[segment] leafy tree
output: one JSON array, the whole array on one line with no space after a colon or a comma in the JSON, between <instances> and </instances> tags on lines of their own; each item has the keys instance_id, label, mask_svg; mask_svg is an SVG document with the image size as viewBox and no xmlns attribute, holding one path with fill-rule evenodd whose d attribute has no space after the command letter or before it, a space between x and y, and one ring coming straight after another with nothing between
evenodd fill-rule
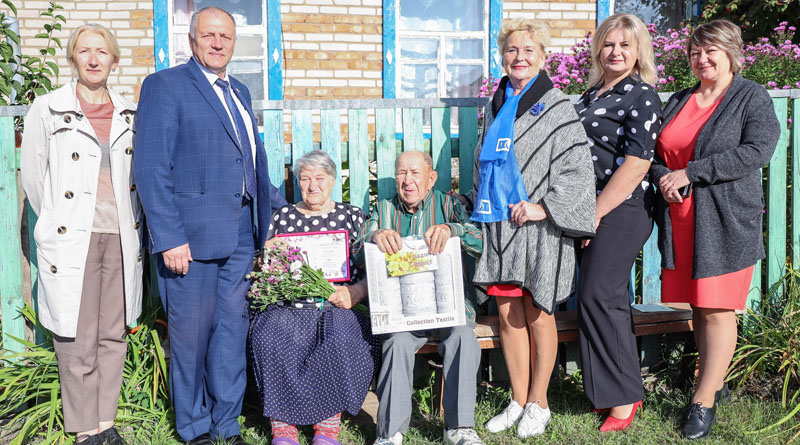
<instances>
[{"instance_id":1,"label":"leafy tree","mask_svg":"<svg viewBox=\"0 0 800 445\"><path fill-rule=\"evenodd\" d=\"M751 42L760 37L770 35L780 22L797 19L800 15L800 0L705 0L703 8L703 18L707 20L726 19L741 26L744 40Z\"/></svg>"},{"instance_id":2,"label":"leafy tree","mask_svg":"<svg viewBox=\"0 0 800 445\"><path fill-rule=\"evenodd\" d=\"M54 89L51 79L58 76L59 70L57 64L53 61L57 48L61 50L62 46L60 39L54 36L54 32L62 29L62 24L66 22L66 18L58 13L63 7L51 1L48 8L38 15L48 20L43 25L43 31L37 34L34 38L45 40L44 48L39 49L40 56L14 55L11 43L20 45L20 37L9 27L10 17L5 11L0 11L0 105L9 105L12 90L16 92L15 103L21 105L31 103L36 97ZM0 0L1 4L5 6L16 16L17 10L11 0Z\"/></svg>"}]
</instances>

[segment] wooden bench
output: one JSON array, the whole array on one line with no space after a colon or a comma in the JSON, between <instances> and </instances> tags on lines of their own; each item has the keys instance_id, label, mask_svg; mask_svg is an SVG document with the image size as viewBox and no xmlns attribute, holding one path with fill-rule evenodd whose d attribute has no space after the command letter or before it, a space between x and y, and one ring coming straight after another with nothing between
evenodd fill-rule
<instances>
[{"instance_id":1,"label":"wooden bench","mask_svg":"<svg viewBox=\"0 0 800 445\"><path fill-rule=\"evenodd\" d=\"M635 304L633 311L634 330L637 336L653 335L684 332L692 331L692 310L688 304L661 304L667 308L661 311L654 311L645 312L637 310ZM500 340L499 321L497 316L479 316L476 320L477 324L474 329L475 334L481 349L495 349L501 347ZM578 340L578 323L576 311L562 311L555 314L558 333L558 343L570 343ZM419 350L417 354L436 353L439 344L436 339L432 339Z\"/></svg>"},{"instance_id":2,"label":"wooden bench","mask_svg":"<svg viewBox=\"0 0 800 445\"><path fill-rule=\"evenodd\" d=\"M636 336L648 336L692 331L692 311L689 304L660 304L665 307L660 310L652 305L643 306L657 310L647 310L643 311L636 309L644 305L633 305L633 317L634 329ZM499 322L498 316L477 316L474 331L481 350L501 349ZM576 310L555 312L559 343L568 343L577 342L579 325ZM443 415L444 379L441 365L430 359L429 364L434 367L434 382L432 406L438 407L439 416ZM437 353L439 342L435 338L428 341L416 354L426 354Z\"/></svg>"}]
</instances>

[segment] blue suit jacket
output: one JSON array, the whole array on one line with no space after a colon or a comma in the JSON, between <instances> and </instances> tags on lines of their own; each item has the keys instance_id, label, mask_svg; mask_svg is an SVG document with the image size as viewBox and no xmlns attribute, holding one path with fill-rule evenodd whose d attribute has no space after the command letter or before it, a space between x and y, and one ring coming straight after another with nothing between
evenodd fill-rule
<instances>
[{"instance_id":1,"label":"blue suit jacket","mask_svg":"<svg viewBox=\"0 0 800 445\"><path fill-rule=\"evenodd\" d=\"M149 75L143 82L137 111L135 149L133 165L138 190L145 213L149 235L145 238L152 254L188 243L193 258L203 260L226 258L233 252L237 244L245 161L232 123L225 108L195 61L191 60L185 64ZM272 211L286 203L279 191L270 182L265 151L257 132L257 124L251 108L250 93L243 84L229 75L232 87L239 100L247 110L256 134L256 170L258 190L255 205L256 239L261 247L265 241Z\"/></svg>"}]
</instances>

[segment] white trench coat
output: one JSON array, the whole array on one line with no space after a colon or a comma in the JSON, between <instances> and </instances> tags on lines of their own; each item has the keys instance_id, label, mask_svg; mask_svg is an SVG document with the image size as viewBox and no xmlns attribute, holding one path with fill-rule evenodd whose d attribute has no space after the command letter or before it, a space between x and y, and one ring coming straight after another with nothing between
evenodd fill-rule
<instances>
[{"instance_id":1,"label":"white trench coat","mask_svg":"<svg viewBox=\"0 0 800 445\"><path fill-rule=\"evenodd\" d=\"M81 110L76 94L76 80L35 100L26 118L21 151L21 183L33 210L39 218L33 233L37 249L39 274L38 287L39 319L43 325L58 336L75 337L86 261L91 237L101 156L101 149L92 126ZM134 143L134 121L136 104L109 89L114 111L110 133L110 162L112 183L117 209L123 261L125 312L126 323L131 325L141 313L142 299L142 255L141 232L142 212L132 175L132 159Z\"/></svg>"}]
</instances>

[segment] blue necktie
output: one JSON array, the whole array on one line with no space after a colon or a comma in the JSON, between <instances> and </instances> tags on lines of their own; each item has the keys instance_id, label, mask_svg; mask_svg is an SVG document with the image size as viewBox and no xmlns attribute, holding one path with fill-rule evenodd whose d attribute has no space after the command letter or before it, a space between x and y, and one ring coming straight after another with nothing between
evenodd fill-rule
<instances>
[{"instance_id":1,"label":"blue necktie","mask_svg":"<svg viewBox=\"0 0 800 445\"><path fill-rule=\"evenodd\" d=\"M222 89L224 98L234 122L242 151L244 155L245 167L245 192L250 199L255 199L257 187L251 147L247 130L245 123L233 99L228 82L222 79L217 79L214 83Z\"/></svg>"}]
</instances>

